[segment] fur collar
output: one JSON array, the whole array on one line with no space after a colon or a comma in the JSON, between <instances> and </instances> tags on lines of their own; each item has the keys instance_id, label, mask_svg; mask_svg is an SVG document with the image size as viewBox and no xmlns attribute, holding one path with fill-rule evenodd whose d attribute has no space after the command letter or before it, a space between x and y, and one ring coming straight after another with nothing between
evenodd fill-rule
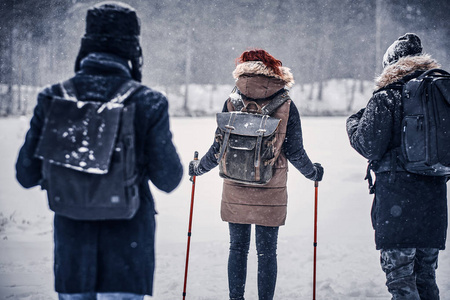
<instances>
[{"instance_id":1,"label":"fur collar","mask_svg":"<svg viewBox=\"0 0 450 300\"><path fill-rule=\"evenodd\" d=\"M379 77L375 79L376 89L380 89L398 81L404 77L416 71L426 71L435 68L440 68L440 65L429 55L426 54L418 56L406 56L401 58L394 64L385 67L382 73Z\"/></svg>"},{"instance_id":2,"label":"fur collar","mask_svg":"<svg viewBox=\"0 0 450 300\"><path fill-rule=\"evenodd\" d=\"M240 75L246 74L265 75L265 76L278 78L284 81L289 89L295 82L292 74L289 68L285 67L279 67L282 73L281 77L273 72L273 70L265 66L263 62L259 61L249 61L237 65L235 70L233 72L233 78L238 79Z\"/></svg>"}]
</instances>

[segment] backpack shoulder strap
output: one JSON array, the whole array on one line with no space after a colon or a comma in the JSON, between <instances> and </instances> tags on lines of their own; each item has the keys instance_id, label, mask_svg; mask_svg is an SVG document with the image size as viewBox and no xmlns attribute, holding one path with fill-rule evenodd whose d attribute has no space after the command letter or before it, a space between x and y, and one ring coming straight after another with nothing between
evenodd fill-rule
<instances>
[{"instance_id":1,"label":"backpack shoulder strap","mask_svg":"<svg viewBox=\"0 0 450 300\"><path fill-rule=\"evenodd\" d=\"M276 111L278 108L288 100L290 99L290 97L288 92L289 91L285 89L284 91L275 97L275 98L262 108L262 113L265 115L269 115Z\"/></svg>"},{"instance_id":2,"label":"backpack shoulder strap","mask_svg":"<svg viewBox=\"0 0 450 300\"><path fill-rule=\"evenodd\" d=\"M395 90L402 90L406 82L404 81L397 81L399 82L392 83L384 87L378 89L373 92L373 94L375 94L382 91Z\"/></svg>"},{"instance_id":3,"label":"backpack shoulder strap","mask_svg":"<svg viewBox=\"0 0 450 300\"><path fill-rule=\"evenodd\" d=\"M110 101L116 103L122 103L128 98L136 91L143 86L139 82L132 80L128 80L117 89ZM77 98L78 93L71 79L64 81L59 84L63 98L68 100L77 101L78 97Z\"/></svg>"},{"instance_id":4,"label":"backpack shoulder strap","mask_svg":"<svg viewBox=\"0 0 450 300\"><path fill-rule=\"evenodd\" d=\"M140 88L143 86L138 82L134 80L129 80L120 86L110 101L111 102L115 103L119 103L121 104L133 94Z\"/></svg>"},{"instance_id":5,"label":"backpack shoulder strap","mask_svg":"<svg viewBox=\"0 0 450 300\"><path fill-rule=\"evenodd\" d=\"M421 79L429 75L436 73L438 73L442 75L448 75L446 76L450 75L448 72L442 69L439 69L435 68L437 69L432 69L428 70L419 76L419 79Z\"/></svg>"},{"instance_id":6,"label":"backpack shoulder strap","mask_svg":"<svg viewBox=\"0 0 450 300\"><path fill-rule=\"evenodd\" d=\"M229 100L231 103L235 111L241 111L245 106L244 102L240 93L236 86L235 86L230 94Z\"/></svg>"},{"instance_id":7,"label":"backpack shoulder strap","mask_svg":"<svg viewBox=\"0 0 450 300\"><path fill-rule=\"evenodd\" d=\"M275 96L270 102L261 108L261 112L265 115L269 115L276 111L278 108L288 100L290 100L290 98L288 90L284 89L281 92ZM229 98L236 112L237 111L242 111L246 106L242 98L242 97L236 88L233 90L231 95L237 95L237 96Z\"/></svg>"},{"instance_id":8,"label":"backpack shoulder strap","mask_svg":"<svg viewBox=\"0 0 450 300\"><path fill-rule=\"evenodd\" d=\"M59 86L61 90L62 96L63 98L68 100L77 101L77 92L72 80L69 79L60 83Z\"/></svg>"}]
</instances>

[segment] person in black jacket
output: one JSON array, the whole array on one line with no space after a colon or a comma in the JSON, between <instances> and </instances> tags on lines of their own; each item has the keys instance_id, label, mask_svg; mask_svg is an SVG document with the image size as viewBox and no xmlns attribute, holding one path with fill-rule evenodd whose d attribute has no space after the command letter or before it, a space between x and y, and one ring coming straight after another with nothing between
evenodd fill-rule
<instances>
[{"instance_id":1,"label":"person in black jacket","mask_svg":"<svg viewBox=\"0 0 450 300\"><path fill-rule=\"evenodd\" d=\"M127 100L126 105L134 103L136 107L134 120L137 168L140 175L139 186L140 206L135 216L129 220L85 221L76 220L55 214L54 219L54 259L55 289L61 299L95 299L100 296L104 299L143 299L144 295L152 295L155 260L154 253L155 219L154 201L148 185L149 179L158 188L166 192L174 190L181 181L183 169L172 139L169 125L168 102L165 96L154 90L143 86ZM76 75L71 79L78 93L78 99L96 99L96 101L108 101L117 88L129 80L141 81L142 54L139 42L140 26L136 11L131 7L119 2L104 2L88 9L86 21L86 33L83 38L75 66ZM16 165L17 179L25 188L41 185L42 175L42 161L34 156L46 116L54 96L61 96L61 90L57 84L43 90L38 96L38 100L24 144L20 150Z\"/></svg>"},{"instance_id":2,"label":"person in black jacket","mask_svg":"<svg viewBox=\"0 0 450 300\"><path fill-rule=\"evenodd\" d=\"M447 201L446 178L437 176L427 176L409 173L404 170L400 162L401 123L402 101L401 92L402 84L417 77L427 70L440 67L436 61L422 52L421 41L417 35L409 33L396 40L387 50L383 59L383 70L376 82L377 88L366 107L347 119L347 130L351 145L355 150L370 161L370 165L376 176L376 181L372 189L375 194L372 210L372 221L375 232L376 249L381 250L381 265L387 279L386 284L394 299L439 299L439 292L435 278L435 272L439 251L445 248L447 228Z\"/></svg>"}]
</instances>

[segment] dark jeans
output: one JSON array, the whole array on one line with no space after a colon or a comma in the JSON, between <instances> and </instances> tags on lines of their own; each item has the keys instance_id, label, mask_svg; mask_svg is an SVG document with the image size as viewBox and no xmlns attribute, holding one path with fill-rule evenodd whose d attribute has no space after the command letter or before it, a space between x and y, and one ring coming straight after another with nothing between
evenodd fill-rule
<instances>
[{"instance_id":1,"label":"dark jeans","mask_svg":"<svg viewBox=\"0 0 450 300\"><path fill-rule=\"evenodd\" d=\"M269 300L273 299L276 282L277 272L277 259L276 255L278 232L278 227L270 227L255 225L256 239L255 237L258 260L258 292L259 300ZM247 260L250 242L251 225L247 224L241 224L229 223L230 241L230 248L228 264L228 271L229 293L230 299L235 300L243 300L244 296L247 270Z\"/></svg>"},{"instance_id":2,"label":"dark jeans","mask_svg":"<svg viewBox=\"0 0 450 300\"><path fill-rule=\"evenodd\" d=\"M435 270L437 269L437 264L439 249L431 248L402 248L398 249L381 250L381 266L386 275L387 280L386 284L393 300L439 300L439 291L436 282Z\"/></svg>"}]
</instances>

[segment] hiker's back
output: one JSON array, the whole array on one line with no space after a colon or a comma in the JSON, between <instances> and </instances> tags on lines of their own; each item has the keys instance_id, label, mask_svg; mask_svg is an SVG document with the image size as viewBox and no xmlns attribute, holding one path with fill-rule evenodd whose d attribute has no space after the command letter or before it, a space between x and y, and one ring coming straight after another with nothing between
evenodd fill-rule
<instances>
[{"instance_id":1,"label":"hiker's back","mask_svg":"<svg viewBox=\"0 0 450 300\"><path fill-rule=\"evenodd\" d=\"M143 86L130 98L126 100L126 105L135 104L134 120L136 165L136 172L140 174L140 196L150 200L152 198L146 182L150 179L154 185L164 191L169 192L177 186L182 175L182 168L176 151L171 140L172 136L169 128L167 111L168 105L167 99L159 92ZM96 73L81 72L71 79L77 90L79 100L84 101L88 99L106 103L123 83L130 79L120 74L109 75L106 71L104 75L95 69ZM17 178L26 188L42 183L39 178L41 177L41 163L34 159L34 153L23 149L22 153L26 162L31 161L31 164L17 165ZM38 104L35 112L39 117L32 120L31 134L37 139L40 132L35 132L34 127L42 128L46 113L50 112L51 100L54 96L62 96L58 83L43 90L38 97ZM95 54L87 57L84 61L87 65L91 61L98 62L99 58L107 62L115 62L116 56L105 54ZM32 141L29 146L26 140L25 147L34 148L37 140ZM98 69L102 69L103 65L99 64Z\"/></svg>"},{"instance_id":2,"label":"hiker's back","mask_svg":"<svg viewBox=\"0 0 450 300\"><path fill-rule=\"evenodd\" d=\"M148 183L150 179L156 187L167 192L172 191L180 182L182 175L182 167L171 137L169 122L167 99L162 94L143 86L125 101L125 106L134 105L135 168L138 175L137 185L140 203L139 208L131 219L121 220L74 220L57 213L54 217L54 265L55 291L60 294L89 292L95 294L99 292L115 292L120 291L128 294L151 295L153 291L155 224L155 207ZM103 2L88 9L86 17L86 31L81 40L81 46L75 61L75 77L71 79L77 89L80 102L80 109L96 107L97 103L101 104L95 112L102 113L101 105L106 104L105 108L114 111L116 107L106 102L112 99L114 92L127 81L142 82L142 49L139 42L140 23L135 10L131 6L118 2ZM24 144L20 150L16 166L18 181L25 187L31 187L43 184L43 163L35 154L44 125L44 121L56 95L62 97L59 85L53 85L39 94L37 103ZM82 143L75 153L82 156L88 153L88 159L95 158L89 156L91 150ZM87 167L85 160L78 160L78 167ZM92 126L100 132L100 127L107 131L111 128ZM103 164L90 166L103 170ZM69 158L71 164L75 164L74 160ZM85 100L92 101L85 104Z\"/></svg>"},{"instance_id":3,"label":"hiker's back","mask_svg":"<svg viewBox=\"0 0 450 300\"><path fill-rule=\"evenodd\" d=\"M429 176L446 176L450 174L450 154L448 150L450 146L450 75L445 71L438 69L431 69L425 72L418 71L407 76L396 82L376 91L374 95L378 96L392 115L392 130L387 152L378 160L374 160L372 166L376 172L397 171L404 171ZM373 141L372 148L383 148ZM387 118L381 127L389 122Z\"/></svg>"},{"instance_id":4,"label":"hiker's back","mask_svg":"<svg viewBox=\"0 0 450 300\"><path fill-rule=\"evenodd\" d=\"M218 157L219 169L219 175L223 178L246 184L259 185L266 185L272 178L278 165L279 157L284 139L289 108L290 98L287 90L281 90L272 99L251 101L243 99L239 93L233 93L227 104L228 112L217 113L217 122L219 131L218 140L220 144L220 152ZM284 104L285 108L280 110Z\"/></svg>"},{"instance_id":5,"label":"hiker's back","mask_svg":"<svg viewBox=\"0 0 450 300\"><path fill-rule=\"evenodd\" d=\"M262 139L261 143L267 142L260 150L261 155L257 155L258 136L253 136L248 138L254 146L247 150L233 142L224 149L225 141L219 142L224 151L219 168L219 173L224 179L224 183L222 197L221 216L224 221L240 223L260 224L266 226L279 226L285 223L287 199L287 171L288 165L286 157L282 150L286 135L291 103L288 92L279 94L280 104L269 114L277 126L273 133L271 129L264 133L268 133L267 139ZM242 114L240 105L234 106L230 98L227 102L228 115ZM252 108L250 102L256 102L261 107L271 102L260 99L254 101L243 101L244 105L249 104L248 108ZM259 160L260 176L259 183L255 179L256 171L255 158ZM267 115L260 114L255 130L259 129L260 123ZM241 168L252 171L242 174ZM226 131L219 130L225 139ZM251 175L242 180L242 175ZM259 211L257 215L251 212L255 210ZM250 161L241 161L245 157ZM219 129L221 123L218 118ZM231 135L230 131L230 140L234 139ZM268 180L263 183L262 178ZM237 138L237 143L241 140Z\"/></svg>"},{"instance_id":6,"label":"hiker's back","mask_svg":"<svg viewBox=\"0 0 450 300\"><path fill-rule=\"evenodd\" d=\"M128 80L119 85L107 99L92 89L89 94L84 89L79 92L80 82L76 86L73 79L59 83L60 95L53 95L50 100L49 110L45 114L45 121L35 153L36 157L42 159L42 177L41 185L47 192L50 207L55 213L77 220L98 220L129 219L134 216L140 205L138 184L140 175L136 166L135 135L134 125L135 103L126 103L143 85L133 80Z\"/></svg>"}]
</instances>

